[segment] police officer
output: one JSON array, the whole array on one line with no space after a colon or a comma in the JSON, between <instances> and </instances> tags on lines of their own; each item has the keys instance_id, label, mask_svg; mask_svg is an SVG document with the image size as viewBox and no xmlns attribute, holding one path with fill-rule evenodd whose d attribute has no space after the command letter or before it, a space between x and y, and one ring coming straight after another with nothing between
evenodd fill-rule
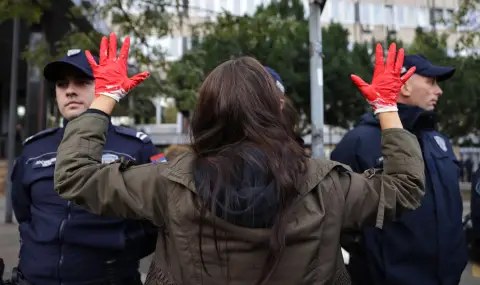
<instances>
[{"instance_id":1,"label":"police officer","mask_svg":"<svg viewBox=\"0 0 480 285\"><path fill-rule=\"evenodd\" d=\"M393 285L415 284L430 285L457 285L467 262L465 239L462 229L462 200L459 187L459 167L451 145L448 139L435 130L435 117L434 108L443 92L437 83L450 78L455 73L455 68L432 65L422 54L405 56L403 71L416 66L416 73L402 86L398 99L398 107L403 126L417 136L423 151L426 173L426 194L419 209L397 217L397 221L384 225L383 230L371 228L364 231L363 236L352 233L344 238L342 245L352 254L348 268L354 284ZM371 167L381 168L383 160L381 149L381 133L378 118L371 112L362 117L360 124L344 136L331 155L331 159L347 164L356 172L362 172Z\"/></svg>"},{"instance_id":2,"label":"police officer","mask_svg":"<svg viewBox=\"0 0 480 285\"><path fill-rule=\"evenodd\" d=\"M268 73L272 76L275 81L276 85L284 95L284 96L281 100L283 115L288 124L291 125L295 133L296 140L300 146L304 147L304 141L301 135L297 133L295 129L300 121L297 111L291 99L286 96L285 92L285 88L282 80L280 76L277 71L270 67L264 66Z\"/></svg>"},{"instance_id":3,"label":"police officer","mask_svg":"<svg viewBox=\"0 0 480 285\"><path fill-rule=\"evenodd\" d=\"M19 258L19 278L33 285L116 284L142 284L139 272L139 260L154 251L157 233L156 229L149 223L142 221L133 221L114 218L96 216L75 205L60 198L54 190L53 179L57 149L64 135L64 128L52 128L40 132L26 139L23 152L17 159L12 176L14 213L19 223L21 244ZM88 108L94 99L94 81L92 71L84 52L79 49L69 51L61 60L49 63L44 69L44 77L55 85L57 106L64 119L64 126L72 119L78 116ZM102 162L109 163L119 159L131 161L138 164L148 163L157 151L149 137L144 133L110 124ZM107 185L96 185L99 192Z\"/></svg>"}]
</instances>

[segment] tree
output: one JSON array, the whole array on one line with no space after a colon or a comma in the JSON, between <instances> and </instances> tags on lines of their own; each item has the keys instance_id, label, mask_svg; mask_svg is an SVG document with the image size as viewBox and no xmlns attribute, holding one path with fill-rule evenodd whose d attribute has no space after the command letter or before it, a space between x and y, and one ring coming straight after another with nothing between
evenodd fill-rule
<instances>
[{"instance_id":1,"label":"tree","mask_svg":"<svg viewBox=\"0 0 480 285\"><path fill-rule=\"evenodd\" d=\"M171 84L169 94L176 99L178 109L184 111L193 109L198 88L206 75L220 63L232 58L242 56L253 56L263 64L274 68L281 76L289 96L298 110L308 118L310 117L310 87L309 72L310 54L308 24L302 2L298 0L281 0L258 8L254 15L234 16L228 13L224 13L218 16L215 22L193 26L194 41L193 48L185 54L181 60L170 65L167 74L167 79ZM348 48L348 31L336 23L323 29L324 37L323 41L325 110L326 123L341 126L349 126L364 110L364 101L350 81L349 75L353 71L365 77L370 68L358 67L358 62L369 56L368 50L358 45L354 57Z\"/></svg>"},{"instance_id":2,"label":"tree","mask_svg":"<svg viewBox=\"0 0 480 285\"><path fill-rule=\"evenodd\" d=\"M177 123L177 113L178 111L174 103L168 103L168 105L164 108L163 112L163 123L169 124L173 124Z\"/></svg>"},{"instance_id":3,"label":"tree","mask_svg":"<svg viewBox=\"0 0 480 285\"><path fill-rule=\"evenodd\" d=\"M474 55L478 56L480 43L480 0L460 0L456 12L449 16L449 20L447 23L451 28L452 32L457 33L458 31L458 39L456 45L456 51L460 52L468 50Z\"/></svg>"},{"instance_id":4,"label":"tree","mask_svg":"<svg viewBox=\"0 0 480 285\"><path fill-rule=\"evenodd\" d=\"M136 117L140 117L152 112L153 108L150 102L149 97L165 94L166 89L162 76L165 66L164 52L154 40L168 35L175 26L181 24L184 17L189 16L184 13L189 4L188 0L100 0L96 1L83 1L81 6L71 5L69 1L62 1L62 5L70 5L62 17L66 20L63 24L71 25L67 33L58 39L48 42L45 39L37 44L23 51L22 56L31 64L42 67L48 62L63 56L71 47L88 49L97 54L102 34L91 27L85 19L92 23L100 19L108 22L111 30L117 31L121 42L127 34L131 37L130 64L131 74L139 69L143 71L150 71L152 76L143 83L141 87L134 90L135 95L127 97L134 102L135 108L129 108L130 114ZM29 26L42 30L42 26L51 15L52 5L60 5L53 0L0 0L0 21L4 21L19 17ZM125 99L124 107L130 105Z\"/></svg>"}]
</instances>

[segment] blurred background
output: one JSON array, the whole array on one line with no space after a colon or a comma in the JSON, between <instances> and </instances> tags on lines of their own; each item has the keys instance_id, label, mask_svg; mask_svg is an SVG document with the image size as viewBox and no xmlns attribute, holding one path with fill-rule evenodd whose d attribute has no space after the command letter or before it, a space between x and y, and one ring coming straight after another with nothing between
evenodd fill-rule
<instances>
[{"instance_id":1,"label":"blurred background","mask_svg":"<svg viewBox=\"0 0 480 285\"><path fill-rule=\"evenodd\" d=\"M220 63L230 58L242 55L250 55L278 71L300 117L297 131L304 139L308 151L311 142L310 61L312 50L309 40L309 0L100 0L96 1L64 0L0 0L0 120L0 198L5 194L6 186L9 121L15 128L15 153L20 154L24 139L44 129L61 125L62 120L56 106L53 86L44 81L42 74L44 65L53 59L62 57L68 49L81 48L97 53L101 37L115 30L121 42L127 34L132 40L129 64L130 72L149 71L154 75L117 106L112 120L114 124L132 127L149 135L161 152L171 145L187 145L190 113L195 103L196 91L207 74ZM424 53L434 64L455 66L457 71L453 79L441 85L444 93L436 109L440 116L439 129L453 141L463 174L461 181L465 202L468 207L471 175L480 165L480 56L480 0L322 0L323 10L321 16L323 40L320 52L323 62L323 79L324 113L323 140L326 157L345 133L357 123L361 115L369 109L361 95L350 81L349 75L354 72L367 80L371 79L374 44L380 42L385 45L393 41L406 49L407 53Z\"/></svg>"}]
</instances>

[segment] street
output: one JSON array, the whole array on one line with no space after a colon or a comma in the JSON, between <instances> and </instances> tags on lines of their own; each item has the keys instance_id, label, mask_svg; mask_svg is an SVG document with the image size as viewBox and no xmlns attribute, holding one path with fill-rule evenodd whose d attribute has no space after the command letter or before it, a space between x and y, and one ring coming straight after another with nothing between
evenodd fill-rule
<instances>
[{"instance_id":1,"label":"street","mask_svg":"<svg viewBox=\"0 0 480 285\"><path fill-rule=\"evenodd\" d=\"M18 257L18 250L19 244L18 239L17 224L6 224L3 222L4 218L5 201L5 197L0 197L0 258L4 259L6 266L5 276L10 276L12 268L16 265ZM472 264L469 264L464 271L460 285L476 285L480 284L480 266L475 267L475 269L472 269ZM141 266L142 277L145 278L147 272L150 264L150 256L141 261ZM468 204L466 202L464 206L465 208Z\"/></svg>"}]
</instances>

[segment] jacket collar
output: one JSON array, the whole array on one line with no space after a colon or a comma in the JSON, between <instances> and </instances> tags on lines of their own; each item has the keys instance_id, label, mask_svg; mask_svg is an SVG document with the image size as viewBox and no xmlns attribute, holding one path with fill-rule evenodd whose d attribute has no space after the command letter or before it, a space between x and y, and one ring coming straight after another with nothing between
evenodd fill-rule
<instances>
[{"instance_id":1,"label":"jacket collar","mask_svg":"<svg viewBox=\"0 0 480 285\"><path fill-rule=\"evenodd\" d=\"M194 193L197 193L195 184L193 167L195 160L195 155L192 150L180 155L168 163L169 165L164 170L162 174L165 177L169 180L180 184L184 186ZM337 162L321 159L307 159L307 172L304 180L298 189L299 195L305 195L313 189L336 167L343 167L343 165Z\"/></svg>"},{"instance_id":2,"label":"jacket collar","mask_svg":"<svg viewBox=\"0 0 480 285\"><path fill-rule=\"evenodd\" d=\"M436 116L435 112L431 111L427 111L419 107L413 106L408 105L399 103L397 104L398 108L399 116L403 124L406 129L413 132L415 131L429 129L435 129L436 123Z\"/></svg>"}]
</instances>

